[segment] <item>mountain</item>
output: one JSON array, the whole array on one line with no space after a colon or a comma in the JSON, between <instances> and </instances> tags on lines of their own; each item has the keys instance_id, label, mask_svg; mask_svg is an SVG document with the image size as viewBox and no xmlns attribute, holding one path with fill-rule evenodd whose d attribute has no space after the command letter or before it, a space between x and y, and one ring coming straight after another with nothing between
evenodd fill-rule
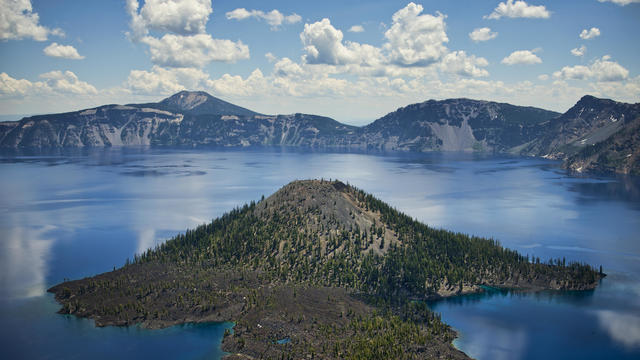
<instances>
[{"instance_id":1,"label":"mountain","mask_svg":"<svg viewBox=\"0 0 640 360\"><path fill-rule=\"evenodd\" d=\"M576 170L627 173L639 173L640 169L635 156L630 159L617 159L638 152L637 127L631 126L640 115L640 104L628 104L586 96L564 114L532 107L525 107L502 103L465 99L432 100L400 108L363 127L350 126L326 117L304 114L278 115L263 115L216 98L204 92L182 91L157 103L118 105L109 105L69 113L33 116L14 122L0 122L0 148L45 148L149 145L156 146L246 146L267 145L393 151L468 151L517 154L565 160L565 167ZM588 166L577 165L586 158L584 154L578 157L583 160L570 162L569 158L578 154L581 150L608 140L613 134L618 134L614 143L626 142L624 154L617 150L607 151L608 155L594 158L591 150L584 150L591 154ZM605 145L598 145L598 149L604 149Z\"/></svg>"},{"instance_id":2,"label":"mountain","mask_svg":"<svg viewBox=\"0 0 640 360\"><path fill-rule=\"evenodd\" d=\"M635 119L625 125L619 130L605 140L594 144L587 145L575 154L568 157L564 163L567 168L577 172L610 173L616 173L629 174L640 176L640 140L640 117L636 117Z\"/></svg>"},{"instance_id":3,"label":"mountain","mask_svg":"<svg viewBox=\"0 0 640 360\"><path fill-rule=\"evenodd\" d=\"M193 146L198 145L233 146L270 145L305 146L315 147L339 144L341 136L353 133L358 128L342 124L332 119L320 116L300 114L269 116L259 114L223 101L203 92L189 92L183 91L157 103L120 105L108 105L69 113L32 116L16 122L0 122L0 148L55 148L152 145L156 146L179 145Z\"/></svg>"},{"instance_id":4,"label":"mountain","mask_svg":"<svg viewBox=\"0 0 640 360\"><path fill-rule=\"evenodd\" d=\"M225 115L248 116L261 115L257 113L242 107L237 106L212 96L206 92L200 91L181 91L165 99L158 103L154 103L135 105L131 105L138 107L148 107L186 115Z\"/></svg>"},{"instance_id":5,"label":"mountain","mask_svg":"<svg viewBox=\"0 0 640 360\"><path fill-rule=\"evenodd\" d=\"M636 174L640 173L640 162L636 159L640 149L638 123L640 116L640 103L632 104L622 103L607 99L601 99L588 95L581 98L574 106L561 116L539 125L541 136L517 149L522 155L539 156L547 158L565 160L565 167L580 172L586 171L611 173Z\"/></svg>"},{"instance_id":6,"label":"mountain","mask_svg":"<svg viewBox=\"0 0 640 360\"><path fill-rule=\"evenodd\" d=\"M514 146L527 142L541 135L534 125L547 121L561 114L555 112L531 107L524 107L501 103L464 99L450 99L441 101L430 100L419 104L413 104L386 115L363 128L362 140L368 148L393 150L428 151L434 150L451 151L482 151L503 152Z\"/></svg>"},{"instance_id":7,"label":"mountain","mask_svg":"<svg viewBox=\"0 0 640 360\"><path fill-rule=\"evenodd\" d=\"M182 91L157 103L118 105L110 105L68 113L27 117L17 122L5 122L0 125L0 148L125 146L134 145L205 145L228 146L275 145L411 151L489 151L500 152L538 136L533 125L559 115L553 112L540 109L483 101L460 99L437 101L432 100L402 108L364 127L347 126L327 117L302 114L268 116L228 103L203 92Z\"/></svg>"},{"instance_id":8,"label":"mountain","mask_svg":"<svg viewBox=\"0 0 640 360\"><path fill-rule=\"evenodd\" d=\"M603 275L586 265L556 260L542 263L501 247L496 241L428 227L359 189L338 181L307 180L291 182L266 199L245 205L138 256L119 269L84 279L65 282L48 289L62 305L60 312L94 319L97 326L141 324L152 329L188 322L235 321L234 332L224 337L223 349L238 358L302 358L345 359L382 358L386 359L467 358L451 346L455 333L428 309L424 300L481 291L481 285L507 288L584 290L595 288Z\"/></svg>"}]
</instances>

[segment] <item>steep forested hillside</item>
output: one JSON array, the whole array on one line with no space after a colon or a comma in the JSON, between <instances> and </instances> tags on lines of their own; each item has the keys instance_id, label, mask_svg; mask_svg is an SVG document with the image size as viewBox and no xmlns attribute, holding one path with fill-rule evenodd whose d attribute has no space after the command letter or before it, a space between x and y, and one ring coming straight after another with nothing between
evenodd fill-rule
<instances>
[{"instance_id":1,"label":"steep forested hillside","mask_svg":"<svg viewBox=\"0 0 640 360\"><path fill-rule=\"evenodd\" d=\"M236 321L235 333L224 338L224 349L256 358L262 356L303 358L316 354L323 358L398 358L463 357L449 345L455 334L424 306L425 300L480 290L479 285L531 289L590 289L596 286L601 276L589 266L561 261L540 262L502 247L495 241L428 227L362 191L338 181L311 180L292 182L268 198L238 208L207 224L178 236L136 257L122 268L90 278L62 283L50 289L63 306L61 312L95 319L97 325L126 325L140 323L149 327L162 327L185 322L212 321ZM290 339L284 347L275 340Z\"/></svg>"}]
</instances>

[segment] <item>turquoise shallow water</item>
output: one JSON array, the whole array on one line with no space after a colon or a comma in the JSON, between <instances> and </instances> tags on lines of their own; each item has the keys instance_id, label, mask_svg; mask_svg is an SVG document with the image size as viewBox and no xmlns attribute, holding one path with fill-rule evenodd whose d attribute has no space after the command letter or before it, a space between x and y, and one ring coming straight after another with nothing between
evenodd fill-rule
<instances>
[{"instance_id":1,"label":"turquoise shallow water","mask_svg":"<svg viewBox=\"0 0 640 360\"><path fill-rule=\"evenodd\" d=\"M65 359L103 358L212 359L220 358L219 344L227 324L187 325L152 331L136 328L95 328L91 321L56 314L57 305L44 290L66 278L89 276L123 264L125 259L176 234L218 216L233 207L271 193L294 178L338 178L358 186L429 225L499 239L505 246L545 259L552 256L602 265L609 275L596 291L577 293L535 293L492 292L462 297L431 304L461 334L455 345L478 359L640 358L640 186L637 180L626 178L571 177L558 168L556 163L547 160L477 156L470 154L343 154L272 149L234 150L110 149L60 154L0 155L0 309L0 346L4 358Z\"/></svg>"}]
</instances>

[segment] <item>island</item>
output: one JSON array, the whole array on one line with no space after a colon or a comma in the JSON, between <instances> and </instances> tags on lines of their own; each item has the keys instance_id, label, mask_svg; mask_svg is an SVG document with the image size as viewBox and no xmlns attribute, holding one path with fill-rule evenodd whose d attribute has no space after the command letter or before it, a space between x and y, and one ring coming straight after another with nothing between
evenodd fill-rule
<instances>
[{"instance_id":1,"label":"island","mask_svg":"<svg viewBox=\"0 0 640 360\"><path fill-rule=\"evenodd\" d=\"M209 223L179 235L127 261L123 267L91 277L61 283L49 289L61 305L60 313L93 319L97 326L127 326L136 324L148 328L162 328L178 324L200 322L234 322L234 329L225 333L221 347L230 359L369 359L373 358L406 359L446 358L465 359L469 357L451 345L457 334L427 307L427 300L482 291L484 286L529 290L593 290L605 274L588 265L559 259L543 261L502 247L497 241L430 227L395 209L372 195L341 181L320 179L293 181L270 196L234 209Z\"/></svg>"}]
</instances>

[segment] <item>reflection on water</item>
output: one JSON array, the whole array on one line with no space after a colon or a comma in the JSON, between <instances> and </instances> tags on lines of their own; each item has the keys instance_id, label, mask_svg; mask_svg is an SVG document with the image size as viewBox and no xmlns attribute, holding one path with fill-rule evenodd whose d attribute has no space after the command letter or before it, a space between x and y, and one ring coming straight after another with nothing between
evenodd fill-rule
<instances>
[{"instance_id":1,"label":"reflection on water","mask_svg":"<svg viewBox=\"0 0 640 360\"><path fill-rule=\"evenodd\" d=\"M605 329L613 339L629 348L640 347L640 315L633 313L616 312L609 310L601 310L596 312L601 327Z\"/></svg>"},{"instance_id":2,"label":"reflection on water","mask_svg":"<svg viewBox=\"0 0 640 360\"><path fill-rule=\"evenodd\" d=\"M579 201L586 203L597 201L609 201L614 200L624 202L638 210L640 209L640 179L626 176L620 176L614 180L610 179L606 179L601 181L586 180L573 183L569 186L569 190L579 194Z\"/></svg>"},{"instance_id":3,"label":"reflection on water","mask_svg":"<svg viewBox=\"0 0 640 360\"><path fill-rule=\"evenodd\" d=\"M602 266L609 275L597 290L589 292L551 292L529 293L493 290L430 304L462 334L455 344L478 359L638 358L640 299L640 194L637 178L579 178L568 176L552 161L469 154L379 154L323 152L285 149L205 150L128 148L59 150L49 153L16 152L0 156L0 284L0 345L15 357L44 358L92 357L98 348L105 354L102 358L142 357L175 358L219 357L220 327L177 327L162 333L115 329L94 329L90 321L56 315L57 305L44 292L46 288L67 278L78 278L103 272L189 228L205 223L238 205L267 196L294 179L311 178L339 179L349 182L429 225L499 239L503 245L542 259L558 256ZM74 354L59 344L73 343ZM123 351L111 350L105 343ZM179 350L166 350L171 344Z\"/></svg>"},{"instance_id":4,"label":"reflection on water","mask_svg":"<svg viewBox=\"0 0 640 360\"><path fill-rule=\"evenodd\" d=\"M51 225L37 228L21 227L14 227L3 233L3 238L0 244L0 286L3 290L3 297L18 298L41 296L45 294L47 284L46 277L48 270L50 252L53 240L46 237L46 233L55 228Z\"/></svg>"}]
</instances>

